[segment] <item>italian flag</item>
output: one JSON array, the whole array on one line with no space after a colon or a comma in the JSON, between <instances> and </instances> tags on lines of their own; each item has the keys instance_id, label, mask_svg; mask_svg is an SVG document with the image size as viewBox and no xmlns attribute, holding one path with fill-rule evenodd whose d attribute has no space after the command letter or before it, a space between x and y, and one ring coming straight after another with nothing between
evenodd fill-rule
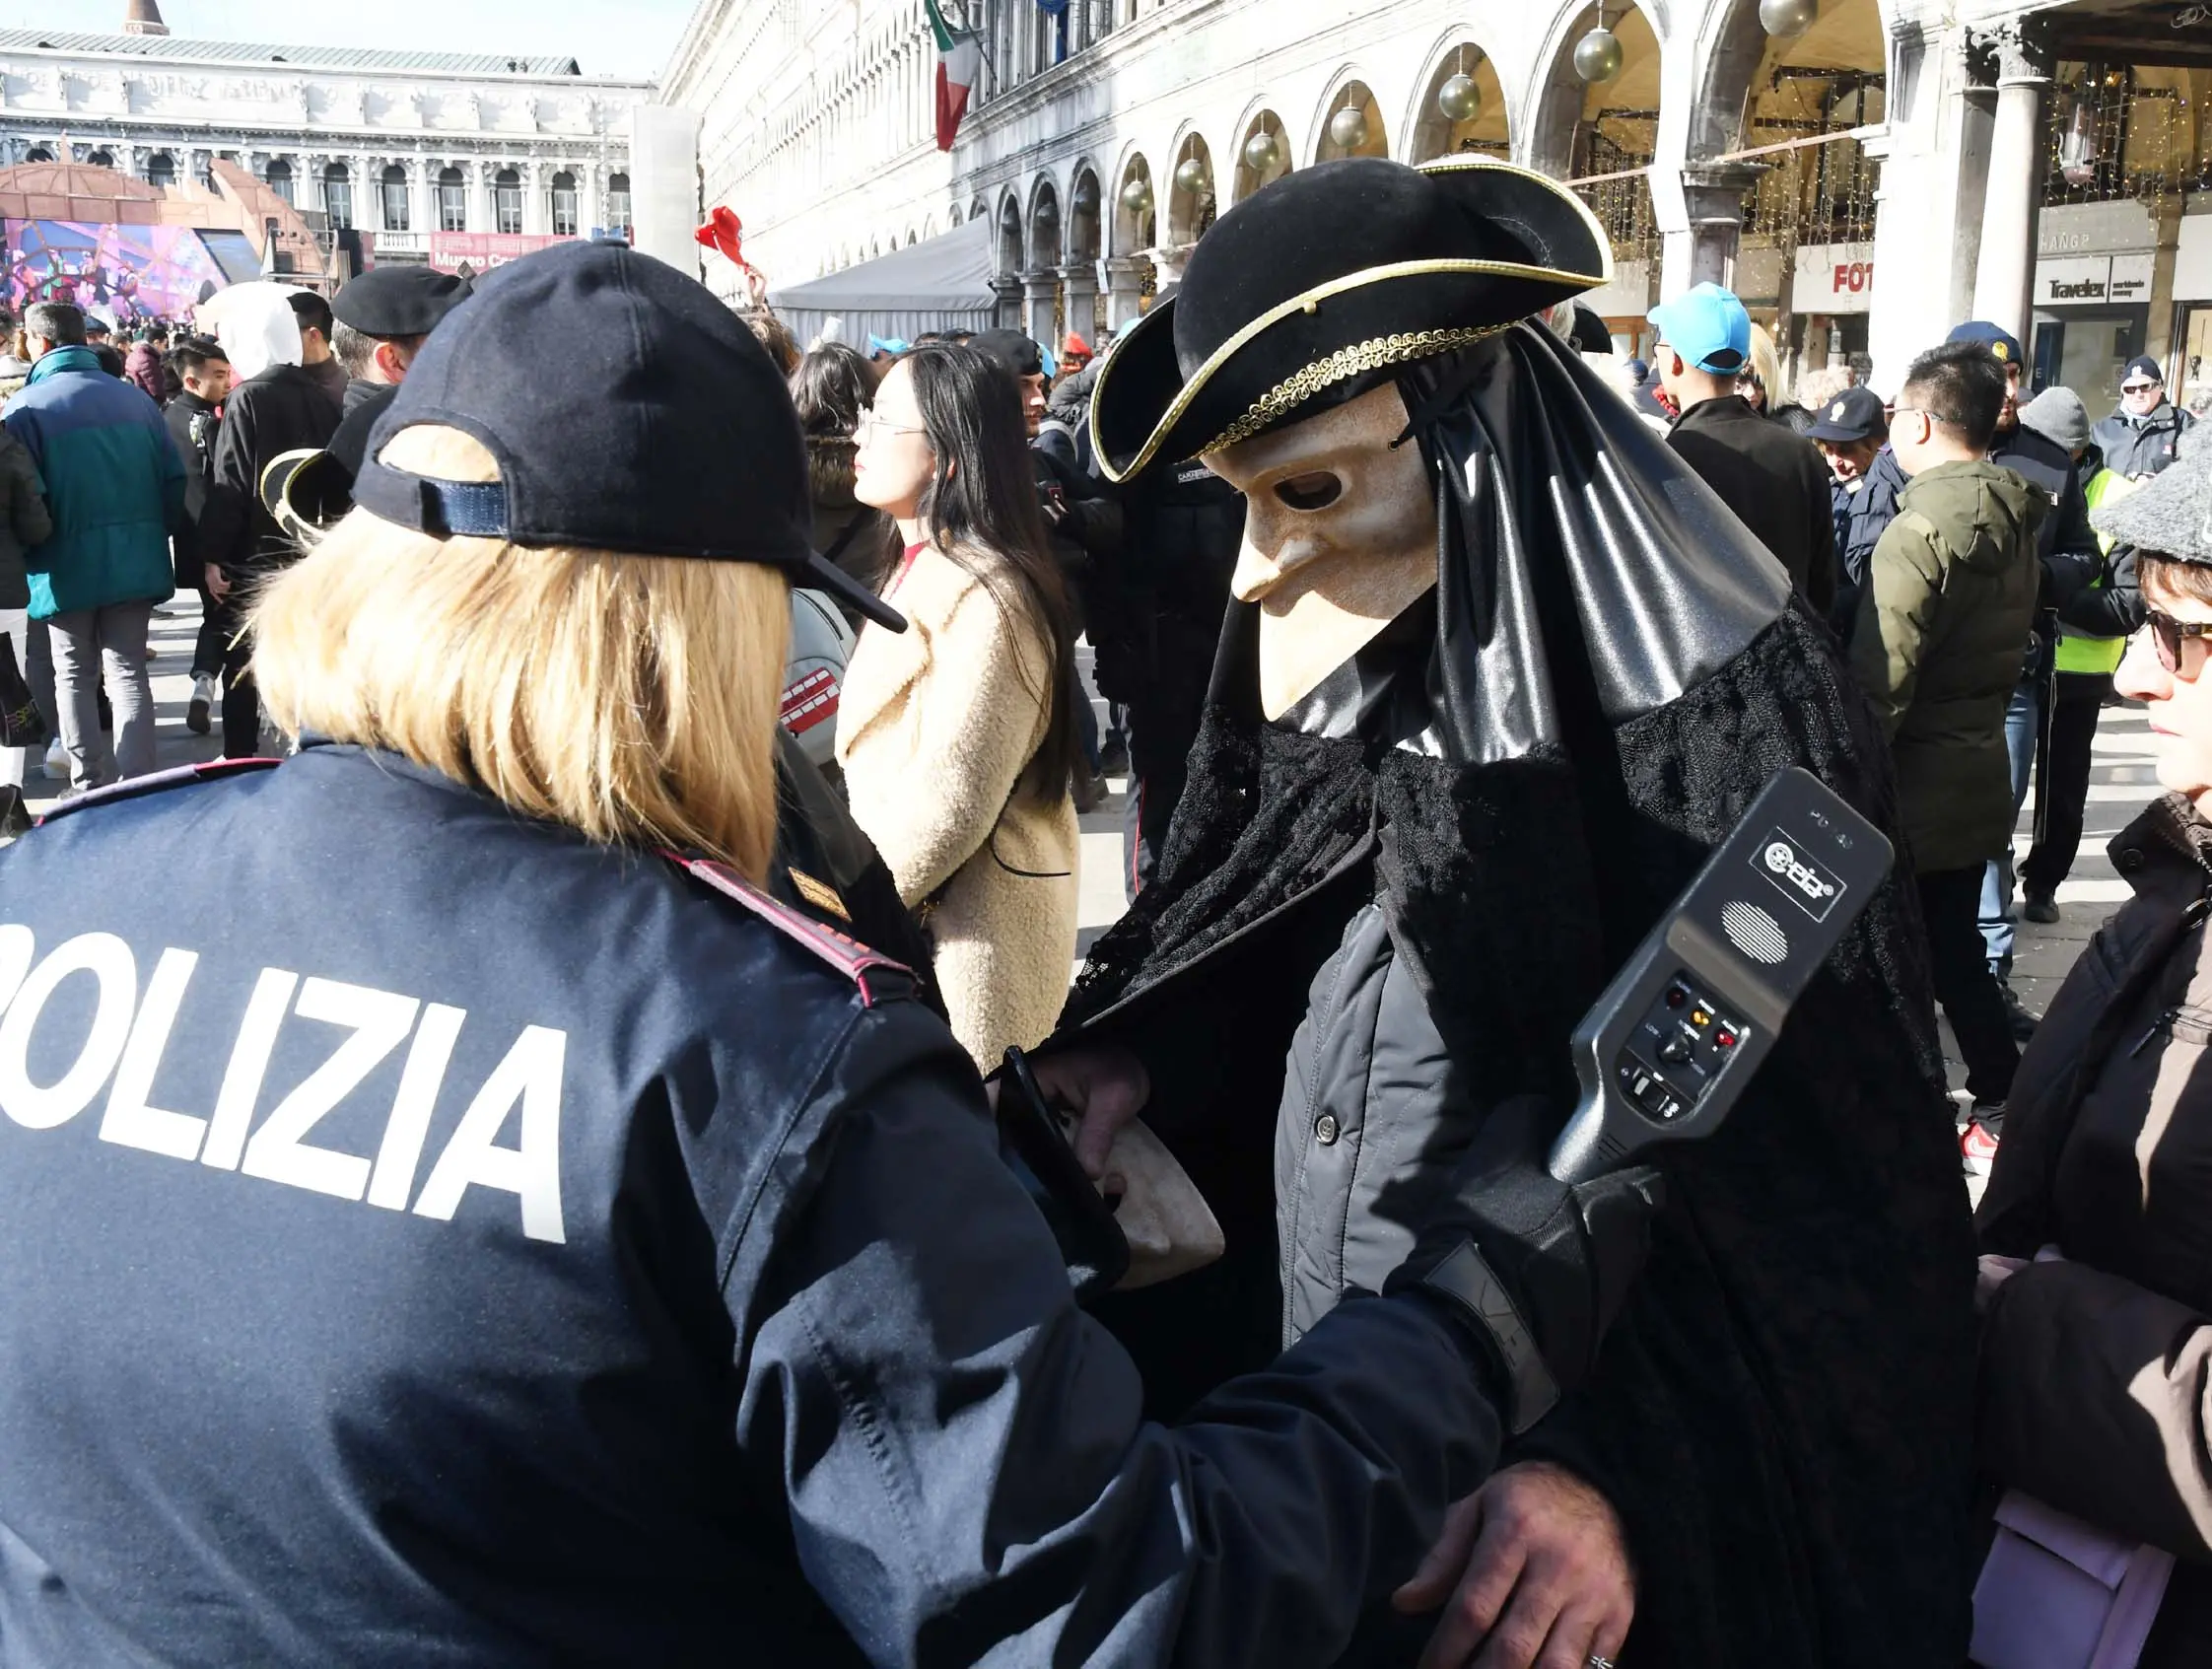
<instances>
[{"instance_id":1,"label":"italian flag","mask_svg":"<svg viewBox=\"0 0 2212 1669\"><path fill-rule=\"evenodd\" d=\"M972 33L954 30L946 21L935 0L924 0L939 56L935 86L935 144L940 151L950 151L971 91L978 79L981 63L980 45Z\"/></svg>"}]
</instances>

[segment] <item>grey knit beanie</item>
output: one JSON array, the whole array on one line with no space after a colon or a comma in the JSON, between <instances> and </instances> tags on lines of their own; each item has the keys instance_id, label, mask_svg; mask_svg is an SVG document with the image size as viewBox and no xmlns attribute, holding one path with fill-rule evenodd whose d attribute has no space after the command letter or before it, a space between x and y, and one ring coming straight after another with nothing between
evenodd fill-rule
<instances>
[{"instance_id":1,"label":"grey knit beanie","mask_svg":"<svg viewBox=\"0 0 2212 1669\"><path fill-rule=\"evenodd\" d=\"M2091 512L2092 527L2121 543L2179 562L2212 565L2212 438L2199 429L2182 436L2175 462L2139 488Z\"/></svg>"},{"instance_id":2,"label":"grey knit beanie","mask_svg":"<svg viewBox=\"0 0 2212 1669\"><path fill-rule=\"evenodd\" d=\"M2083 402L2075 392L2063 386L2054 386L2046 389L2019 410L2019 423L2058 445L2071 455L2077 454L2090 444L2091 423Z\"/></svg>"}]
</instances>

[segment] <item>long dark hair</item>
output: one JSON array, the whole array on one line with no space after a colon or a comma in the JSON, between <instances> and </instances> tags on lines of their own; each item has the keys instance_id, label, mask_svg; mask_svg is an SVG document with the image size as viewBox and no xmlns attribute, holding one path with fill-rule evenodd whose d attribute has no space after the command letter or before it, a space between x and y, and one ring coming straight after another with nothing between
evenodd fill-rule
<instances>
[{"instance_id":1,"label":"long dark hair","mask_svg":"<svg viewBox=\"0 0 2212 1669\"><path fill-rule=\"evenodd\" d=\"M913 378L918 411L937 463L919 507L936 547L974 576L1007 614L1026 619L1046 636L1051 652L1052 687L1043 693L1050 716L1045 735L1021 782L1032 799L1047 804L1066 793L1080 752L1072 701L1080 698L1073 668L1074 613L1046 530L1027 443L1019 391L1010 373L985 355L965 345L940 342L916 347L902 361ZM999 559L987 565L974 559L976 545Z\"/></svg>"},{"instance_id":2,"label":"long dark hair","mask_svg":"<svg viewBox=\"0 0 2212 1669\"><path fill-rule=\"evenodd\" d=\"M870 403L878 380L867 363L853 347L833 341L816 347L806 353L790 379L791 391L804 432L809 436L853 436L862 410Z\"/></svg>"}]
</instances>

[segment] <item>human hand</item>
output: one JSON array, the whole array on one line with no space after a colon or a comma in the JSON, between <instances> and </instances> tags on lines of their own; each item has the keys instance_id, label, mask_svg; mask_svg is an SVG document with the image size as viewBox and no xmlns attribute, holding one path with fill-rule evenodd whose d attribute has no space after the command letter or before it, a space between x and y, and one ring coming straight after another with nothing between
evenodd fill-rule
<instances>
[{"instance_id":1,"label":"human hand","mask_svg":"<svg viewBox=\"0 0 2212 1669\"><path fill-rule=\"evenodd\" d=\"M2032 1260L1983 1253L1978 1260L1975 1304L1977 1314L1985 1314L1992 1303L1998 1287L2014 1274L2027 1265Z\"/></svg>"},{"instance_id":2,"label":"human hand","mask_svg":"<svg viewBox=\"0 0 2212 1669\"><path fill-rule=\"evenodd\" d=\"M1139 1117L1149 1098L1149 1078L1141 1060L1125 1049L1109 1044L1085 1044L1028 1057L1028 1064L1048 1103L1066 1107L1077 1122L1071 1141L1079 1164L1094 1183L1105 1181L1108 1155L1120 1131ZM986 1087L996 1111L1001 1081L995 1078Z\"/></svg>"},{"instance_id":3,"label":"human hand","mask_svg":"<svg viewBox=\"0 0 2212 1669\"><path fill-rule=\"evenodd\" d=\"M1441 1536L1413 1577L1393 1595L1393 1606L1412 1616L1446 1607L1418 1663L1421 1669L1585 1669L1591 1659L1611 1660L1623 1649L1634 1614L1635 1579L1618 1515L1604 1495L1571 1473L1548 1462L1529 1462L1504 1469L1450 1510Z\"/></svg>"},{"instance_id":4,"label":"human hand","mask_svg":"<svg viewBox=\"0 0 2212 1669\"><path fill-rule=\"evenodd\" d=\"M217 564L210 563L205 565L203 578L205 587L211 597L218 601L225 599L232 589L232 583Z\"/></svg>"}]
</instances>

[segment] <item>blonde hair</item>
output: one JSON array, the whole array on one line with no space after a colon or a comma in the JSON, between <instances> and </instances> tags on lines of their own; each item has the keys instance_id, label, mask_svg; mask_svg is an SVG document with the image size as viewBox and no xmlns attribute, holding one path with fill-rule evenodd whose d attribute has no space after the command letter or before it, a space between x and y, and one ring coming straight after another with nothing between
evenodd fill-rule
<instances>
[{"instance_id":1,"label":"blonde hair","mask_svg":"<svg viewBox=\"0 0 2212 1669\"><path fill-rule=\"evenodd\" d=\"M1833 362L1830 366L1809 372L1798 381L1794 392L1795 403L1809 410L1818 412L1854 383L1848 366Z\"/></svg>"},{"instance_id":2,"label":"blonde hair","mask_svg":"<svg viewBox=\"0 0 2212 1669\"><path fill-rule=\"evenodd\" d=\"M1756 381L1763 396L1763 411L1770 415L1787 403L1781 384L1780 365L1773 339L1763 327L1753 322L1750 332L1750 349L1741 378Z\"/></svg>"},{"instance_id":3,"label":"blonde hair","mask_svg":"<svg viewBox=\"0 0 2212 1669\"><path fill-rule=\"evenodd\" d=\"M781 574L765 566L564 548L530 549L487 538L436 538L356 510L264 592L252 612L253 665L264 703L283 728L394 752L489 793L517 811L561 822L601 843L700 851L761 881L772 857L778 812L773 747L789 635L789 589ZM495 460L477 441L449 427L417 426L394 436L380 456L400 468L446 480L496 481Z\"/></svg>"}]
</instances>

